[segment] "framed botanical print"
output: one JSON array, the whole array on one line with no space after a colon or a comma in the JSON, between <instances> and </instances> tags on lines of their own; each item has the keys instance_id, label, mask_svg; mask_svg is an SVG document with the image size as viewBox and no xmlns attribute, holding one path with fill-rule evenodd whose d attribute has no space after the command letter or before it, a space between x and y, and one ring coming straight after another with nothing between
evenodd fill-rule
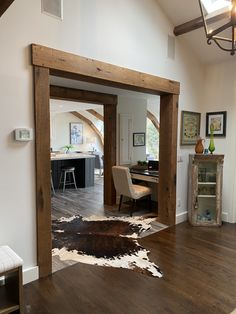
<instances>
[{"instance_id":1,"label":"framed botanical print","mask_svg":"<svg viewBox=\"0 0 236 314\"><path fill-rule=\"evenodd\" d=\"M70 144L75 145L84 143L83 142L83 125L82 123L72 122L70 124Z\"/></svg>"},{"instance_id":2,"label":"framed botanical print","mask_svg":"<svg viewBox=\"0 0 236 314\"><path fill-rule=\"evenodd\" d=\"M141 133L133 133L133 146L145 146L145 133L141 132L143 133L139 132Z\"/></svg>"},{"instance_id":3,"label":"framed botanical print","mask_svg":"<svg viewBox=\"0 0 236 314\"><path fill-rule=\"evenodd\" d=\"M181 145L195 145L198 137L199 137L200 133L200 128L201 114L196 112L184 111L182 111L181 126Z\"/></svg>"},{"instance_id":4,"label":"framed botanical print","mask_svg":"<svg viewBox=\"0 0 236 314\"><path fill-rule=\"evenodd\" d=\"M213 128L213 133L214 137L225 137L226 135L226 111L223 111L219 112L210 112L206 113L206 137L209 137L210 135L210 127L212 124Z\"/></svg>"}]
</instances>

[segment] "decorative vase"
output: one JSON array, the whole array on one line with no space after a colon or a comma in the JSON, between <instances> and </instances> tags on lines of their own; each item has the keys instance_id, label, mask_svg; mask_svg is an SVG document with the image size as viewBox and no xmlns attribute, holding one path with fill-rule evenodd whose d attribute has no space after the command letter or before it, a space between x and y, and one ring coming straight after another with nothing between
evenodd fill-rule
<instances>
[{"instance_id":1,"label":"decorative vase","mask_svg":"<svg viewBox=\"0 0 236 314\"><path fill-rule=\"evenodd\" d=\"M199 138L197 141L196 145L195 146L195 153L198 154L202 154L204 151L204 147L202 141L203 143L203 139Z\"/></svg>"},{"instance_id":2,"label":"decorative vase","mask_svg":"<svg viewBox=\"0 0 236 314\"><path fill-rule=\"evenodd\" d=\"M215 150L214 139L213 131L214 133L214 127L212 123L210 126L210 143L208 149L212 155Z\"/></svg>"}]
</instances>

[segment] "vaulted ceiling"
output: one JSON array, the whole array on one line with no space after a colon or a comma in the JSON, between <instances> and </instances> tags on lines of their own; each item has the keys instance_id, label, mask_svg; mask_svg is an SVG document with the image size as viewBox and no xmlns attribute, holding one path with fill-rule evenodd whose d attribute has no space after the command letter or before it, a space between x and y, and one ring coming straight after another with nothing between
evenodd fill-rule
<instances>
[{"instance_id":1,"label":"vaulted ceiling","mask_svg":"<svg viewBox=\"0 0 236 314\"><path fill-rule=\"evenodd\" d=\"M180 35L175 37L177 41L186 43L186 44L196 57L200 59L201 62L208 64L223 62L228 61L232 61L236 56L232 56L228 53L221 50L214 44L210 45L207 44L205 35L203 27L202 27ZM157 0L160 6L164 13L169 19L173 26L173 36L175 27L200 17L200 10L198 0ZM14 1L15 0L0 0L0 18Z\"/></svg>"},{"instance_id":2,"label":"vaulted ceiling","mask_svg":"<svg viewBox=\"0 0 236 314\"><path fill-rule=\"evenodd\" d=\"M230 61L235 60L236 56L232 56L228 53L221 50L213 43L210 45L207 44L204 29L203 27L192 31L179 36L175 37L177 41L181 42L185 42L186 44L192 51L201 62L208 64ZM173 25L173 30L177 26L197 18L201 16L200 11L198 0L157 0L157 1L165 14Z\"/></svg>"}]
</instances>

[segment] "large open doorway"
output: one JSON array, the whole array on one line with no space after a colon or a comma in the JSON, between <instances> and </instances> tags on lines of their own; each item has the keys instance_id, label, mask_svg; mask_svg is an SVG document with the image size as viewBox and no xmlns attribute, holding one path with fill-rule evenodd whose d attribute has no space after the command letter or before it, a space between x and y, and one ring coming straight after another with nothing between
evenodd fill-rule
<instances>
[{"instance_id":1,"label":"large open doorway","mask_svg":"<svg viewBox=\"0 0 236 314\"><path fill-rule=\"evenodd\" d=\"M35 88L35 116L36 138L36 188L37 228L38 234L37 241L39 273L41 277L51 274L51 224L50 201L50 152L49 100L50 96L50 75L101 84L136 91L160 95L160 143L159 166L159 177L158 194L160 195L159 202L159 215L158 220L163 223L170 225L175 223L176 207L176 172L177 128L178 105L179 83L165 79L93 60L38 45L32 45L32 62L34 66ZM116 103L112 103L108 102L104 107L104 141L105 145L104 158L106 168L104 172L104 203L110 205L114 204L116 199L116 195L113 184L111 168L116 164Z\"/></svg>"}]
</instances>

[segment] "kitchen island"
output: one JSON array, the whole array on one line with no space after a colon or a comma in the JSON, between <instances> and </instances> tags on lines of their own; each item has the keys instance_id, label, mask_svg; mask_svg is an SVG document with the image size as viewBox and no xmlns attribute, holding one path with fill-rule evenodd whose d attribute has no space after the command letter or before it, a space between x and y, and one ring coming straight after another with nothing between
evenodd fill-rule
<instances>
[{"instance_id":1,"label":"kitchen island","mask_svg":"<svg viewBox=\"0 0 236 314\"><path fill-rule=\"evenodd\" d=\"M75 176L77 187L83 188L86 187L94 186L94 172L95 160L95 156L91 154L77 153L71 153L63 154L61 153L57 154L51 153L51 166L53 183L55 188L57 189L59 185L60 175L62 167L75 167Z\"/></svg>"}]
</instances>

